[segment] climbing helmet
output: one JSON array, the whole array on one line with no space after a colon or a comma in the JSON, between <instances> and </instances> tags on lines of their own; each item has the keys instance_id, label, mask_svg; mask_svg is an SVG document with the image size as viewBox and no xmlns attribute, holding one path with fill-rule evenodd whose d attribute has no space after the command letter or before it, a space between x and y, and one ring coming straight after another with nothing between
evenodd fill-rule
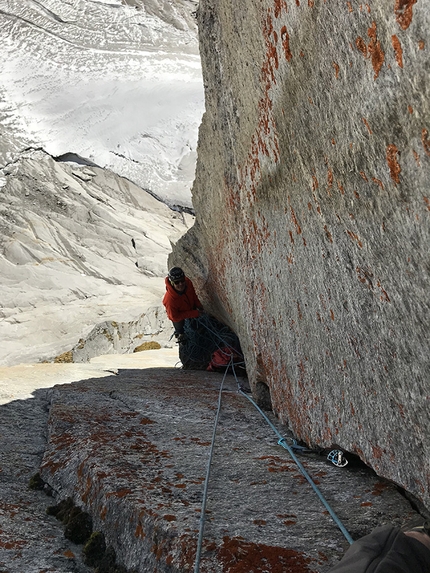
<instances>
[{"instance_id":1,"label":"climbing helmet","mask_svg":"<svg viewBox=\"0 0 430 573\"><path fill-rule=\"evenodd\" d=\"M174 267L169 270L169 272L168 277L171 283L176 283L183 282L185 279L185 275L183 271L180 267Z\"/></svg>"}]
</instances>

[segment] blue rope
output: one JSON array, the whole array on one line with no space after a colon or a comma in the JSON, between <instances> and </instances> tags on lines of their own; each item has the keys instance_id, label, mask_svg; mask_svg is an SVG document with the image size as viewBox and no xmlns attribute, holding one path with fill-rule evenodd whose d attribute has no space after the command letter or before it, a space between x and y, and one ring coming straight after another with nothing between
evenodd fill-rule
<instances>
[{"instance_id":1,"label":"blue rope","mask_svg":"<svg viewBox=\"0 0 430 573\"><path fill-rule=\"evenodd\" d=\"M263 417L279 438L278 444L285 448L315 492L345 537L350 544L354 543L352 538L342 523L324 497L316 485L294 453L291 447L287 444L285 439L278 431L266 415L249 395L242 391L239 385L239 393L246 397L250 401ZM234 372L234 365L233 370Z\"/></svg>"},{"instance_id":2,"label":"blue rope","mask_svg":"<svg viewBox=\"0 0 430 573\"><path fill-rule=\"evenodd\" d=\"M219 391L218 404L208 462L204 488L200 520L199 535L197 545L196 557L194 573L199 573L203 538L204 532L206 507L207 501L209 480L217 427L221 406L222 391L224 383L229 367L231 366L238 388L238 392L251 402L275 433L278 437L278 444L285 448L301 472L313 489L322 503L329 513L349 544L353 544L353 539L334 511L328 503L316 485L294 453L292 447L288 445L285 439L279 432L266 415L251 397L242 390L235 371L233 355L232 354L230 362L226 367ZM203 324L207 329L214 334L223 342L222 337L211 329L207 324ZM294 447L298 449L306 449L294 444ZM225 343L226 347L230 347L229 343Z\"/></svg>"},{"instance_id":3,"label":"blue rope","mask_svg":"<svg viewBox=\"0 0 430 573\"><path fill-rule=\"evenodd\" d=\"M211 333L221 341L224 346L235 352L243 358L244 358L242 353L240 352L227 342L225 340L219 333L212 329L209 325L209 320L207 320L203 321L203 317L207 316L208 315L204 315L198 318L199 323L203 326ZM217 347L220 348L220 346Z\"/></svg>"},{"instance_id":4,"label":"blue rope","mask_svg":"<svg viewBox=\"0 0 430 573\"><path fill-rule=\"evenodd\" d=\"M200 567L201 554L204 531L207 499L208 495L208 489L211 466L213 455L216 433L221 406L222 392L224 383L230 363L226 368L220 387L218 401L218 407L214 424L212 439L210 449L209 459L208 459L206 475L204 487L203 496L200 519L199 534L198 538L194 573L199 573Z\"/></svg>"}]
</instances>

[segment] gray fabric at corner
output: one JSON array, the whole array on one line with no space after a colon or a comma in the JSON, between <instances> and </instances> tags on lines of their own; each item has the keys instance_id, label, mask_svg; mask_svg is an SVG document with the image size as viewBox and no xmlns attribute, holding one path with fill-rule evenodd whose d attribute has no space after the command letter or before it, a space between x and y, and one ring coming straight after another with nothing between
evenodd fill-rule
<instances>
[{"instance_id":1,"label":"gray fabric at corner","mask_svg":"<svg viewBox=\"0 0 430 573\"><path fill-rule=\"evenodd\" d=\"M430 550L416 539L404 535L399 528L387 525L375 529L372 533L356 541L348 550L342 560L328 573L430 573Z\"/></svg>"}]
</instances>

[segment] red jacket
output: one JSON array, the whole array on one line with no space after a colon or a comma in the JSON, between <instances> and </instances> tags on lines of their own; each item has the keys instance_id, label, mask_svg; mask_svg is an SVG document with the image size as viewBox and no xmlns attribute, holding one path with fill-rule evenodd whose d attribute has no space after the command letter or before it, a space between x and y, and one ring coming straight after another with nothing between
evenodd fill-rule
<instances>
[{"instance_id":1,"label":"red jacket","mask_svg":"<svg viewBox=\"0 0 430 573\"><path fill-rule=\"evenodd\" d=\"M173 322L179 322L188 318L195 318L199 316L199 311L197 310L203 308L198 298L191 280L185 277L186 287L183 293L178 293L172 286L169 281L168 277L166 277L165 282L166 288L166 292L163 298L163 305L165 306L168 318Z\"/></svg>"}]
</instances>

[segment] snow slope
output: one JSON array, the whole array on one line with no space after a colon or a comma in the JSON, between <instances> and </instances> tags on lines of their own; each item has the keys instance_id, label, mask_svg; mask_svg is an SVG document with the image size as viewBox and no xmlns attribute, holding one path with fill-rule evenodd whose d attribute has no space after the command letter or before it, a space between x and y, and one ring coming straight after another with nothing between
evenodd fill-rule
<instances>
[{"instance_id":1,"label":"snow slope","mask_svg":"<svg viewBox=\"0 0 430 573\"><path fill-rule=\"evenodd\" d=\"M195 19L192 14L198 3L188 0L138 0L129 2L80 0L0 0L0 40L2 47L0 63L0 121L9 133L0 138L0 166L15 158L16 148L28 146L41 147L54 157L73 152L130 179L169 203L191 206L190 189L194 175L198 126L204 109L203 92ZM25 143L11 145L11 139Z\"/></svg>"},{"instance_id":2,"label":"snow slope","mask_svg":"<svg viewBox=\"0 0 430 573\"><path fill-rule=\"evenodd\" d=\"M0 365L7 365L53 359L56 355L69 350L88 335L95 325L107 321L134 322L155 306L161 307L168 254L172 245L193 223L193 216L174 211L132 183L106 170L56 162L41 151L29 153L9 168L0 206L0 272L2 293L0 304ZM165 318L162 311L157 323L152 320L154 334L160 334Z\"/></svg>"},{"instance_id":3,"label":"snow slope","mask_svg":"<svg viewBox=\"0 0 430 573\"><path fill-rule=\"evenodd\" d=\"M187 0L0 0L0 261L0 366L48 360L76 346L100 325L112 321L144 329L148 339L156 333L164 346L169 336L169 324L160 308L170 247L193 223L193 217L169 206L191 207L191 186L194 176L197 136L204 105L195 16L198 2Z\"/></svg>"}]
</instances>

